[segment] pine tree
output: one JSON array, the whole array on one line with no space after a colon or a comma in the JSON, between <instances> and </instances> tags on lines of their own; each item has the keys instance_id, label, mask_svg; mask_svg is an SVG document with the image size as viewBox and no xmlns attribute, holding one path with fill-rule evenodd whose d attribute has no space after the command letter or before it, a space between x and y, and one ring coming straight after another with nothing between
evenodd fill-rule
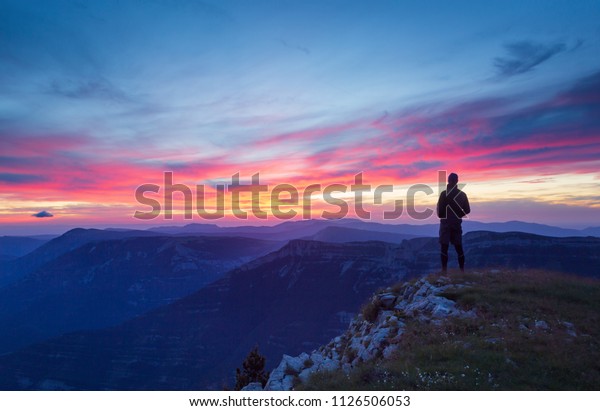
<instances>
[{"instance_id":1,"label":"pine tree","mask_svg":"<svg viewBox=\"0 0 600 411\"><path fill-rule=\"evenodd\" d=\"M263 387L264 387L268 379L269 373L265 372L265 365L266 361L265 357L260 354L258 350L258 346L255 346L250 352L243 362L243 370L236 368L236 379L235 390L240 390L247 385L253 382L260 382Z\"/></svg>"}]
</instances>

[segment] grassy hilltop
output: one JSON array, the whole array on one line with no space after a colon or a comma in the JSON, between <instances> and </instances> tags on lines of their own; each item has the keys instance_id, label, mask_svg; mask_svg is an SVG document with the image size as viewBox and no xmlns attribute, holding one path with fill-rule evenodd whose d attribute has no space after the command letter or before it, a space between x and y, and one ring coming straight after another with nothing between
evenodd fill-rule
<instances>
[{"instance_id":1,"label":"grassy hilltop","mask_svg":"<svg viewBox=\"0 0 600 411\"><path fill-rule=\"evenodd\" d=\"M450 273L449 277L429 276L426 280L434 284L443 279L446 285L451 284L439 295L455 302L460 309L477 313L469 317L447 317L440 321L425 320L406 315L400 311L393 313L405 323L404 334L394 342L396 349L386 359L382 356L359 364L346 373L341 370L313 373L306 382L298 385L295 389L316 390L595 390L600 389L600 281L542 271L489 270L484 272ZM375 299L363 307L362 319L374 322L383 311ZM402 283L385 291L399 292L406 284Z\"/></svg>"}]
</instances>

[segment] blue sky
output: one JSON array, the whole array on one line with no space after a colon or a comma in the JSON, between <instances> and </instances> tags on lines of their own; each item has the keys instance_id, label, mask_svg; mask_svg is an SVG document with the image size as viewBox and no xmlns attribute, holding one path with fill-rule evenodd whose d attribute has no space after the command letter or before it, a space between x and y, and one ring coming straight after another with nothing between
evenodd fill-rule
<instances>
[{"instance_id":1,"label":"blue sky","mask_svg":"<svg viewBox=\"0 0 600 411\"><path fill-rule=\"evenodd\" d=\"M374 166L382 156L357 156L357 149L343 154L343 148L381 144L382 129L369 124L384 124L391 133L386 141L398 147L428 146L415 138L414 127L431 128L433 123L442 122L445 129L430 135L428 143L483 142L480 146L503 152L502 132L545 127L544 134L570 126L572 133L553 137L551 146L564 152L563 158L548 157L557 167L533 169L526 160L518 167L489 167L513 181L549 175L552 180L531 196L530 201L564 205L566 199L553 200L568 181L583 182L587 198L598 188L594 164L557 143L585 134L583 144L591 144L600 127L592 118L597 100L558 110L547 109L583 83L595 85L594 77L600 70L600 1L431 1L54 1L0 1L0 182L4 188L0 200L0 217L21 224L26 216L47 208L76 222L76 216L103 215L103 223L122 222L131 215L132 186L157 178L159 170L181 170L182 178L212 180L224 178L241 169L266 169L274 181L279 177L305 182L311 176L301 172L310 165L316 178L332 179L331 169L371 171L375 179L391 178L432 181L438 168L458 165L443 155L399 160L399 169L415 171L405 179ZM597 214L598 200L571 199L566 203L587 209L586 220L572 223L591 223ZM468 170L472 182L484 182L490 175L478 160L478 166ZM340 160L321 167L310 160L329 153ZM294 158L298 168L280 166L283 157ZM482 191L481 202L492 201L498 193ZM100 211L107 207L119 210L117 215ZM467 130L472 130L468 139L455 137ZM471 117L464 123L464 113L480 113ZM599 146L591 145L587 151L596 154ZM206 170L206 176L197 177L198 169ZM94 176L106 169L104 180ZM472 125L484 123L486 132ZM106 186L116 190L107 197Z\"/></svg>"}]
</instances>

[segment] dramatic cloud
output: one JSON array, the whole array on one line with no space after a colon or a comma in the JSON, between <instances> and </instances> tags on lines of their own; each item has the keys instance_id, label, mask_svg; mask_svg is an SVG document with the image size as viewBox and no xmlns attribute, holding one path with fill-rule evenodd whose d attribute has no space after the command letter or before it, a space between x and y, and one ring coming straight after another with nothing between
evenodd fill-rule
<instances>
[{"instance_id":1,"label":"dramatic cloud","mask_svg":"<svg viewBox=\"0 0 600 411\"><path fill-rule=\"evenodd\" d=\"M530 71L553 56L566 50L566 46L564 43L546 44L537 43L525 41L513 43L505 45L508 56L504 57L499 57L494 60L494 65L497 71L498 77L505 78L525 73Z\"/></svg>"},{"instance_id":2,"label":"dramatic cloud","mask_svg":"<svg viewBox=\"0 0 600 411\"><path fill-rule=\"evenodd\" d=\"M321 184L349 182L356 173L363 172L372 183L405 184L434 180L438 169L453 169L468 174L471 181L502 177L527 177L541 173L594 172L600 151L600 72L575 82L574 86L543 101L532 105L514 104L514 99L475 99L452 105L443 100L433 101L429 105L358 118L338 123L327 123L284 134L273 134L251 144L252 150L230 149L225 154L199 159L193 155L185 156L175 147L169 152L151 147L125 155L102 144L101 140L81 137L75 138L5 137L4 155L0 159L0 186L9 192L16 184L21 187L21 197L33 201L41 195L72 201L130 203L134 188L145 183L161 184L163 171L174 171L177 182L189 183L228 179L238 171L244 179L259 171L264 183ZM39 184L39 176L44 176L46 184Z\"/></svg>"},{"instance_id":3,"label":"dramatic cloud","mask_svg":"<svg viewBox=\"0 0 600 411\"><path fill-rule=\"evenodd\" d=\"M32 215L32 217L41 218L46 218L53 217L53 213L52 215L50 212L43 210L45 211L41 211Z\"/></svg>"},{"instance_id":4,"label":"dramatic cloud","mask_svg":"<svg viewBox=\"0 0 600 411\"><path fill-rule=\"evenodd\" d=\"M291 183L301 189L309 184L352 183L354 175L363 171L366 184L393 184L397 187L436 181L438 170L456 170L468 184L481 184L480 199L494 201L499 193L484 193L489 184L507 178L515 185L526 185L528 198L547 203L568 198L574 204L594 208L600 180L600 76L598 62L600 43L592 41L597 29L598 2L588 1L585 6L526 4L519 8L491 4L447 7L443 1L433 9L418 2L409 8L401 2L384 2L377 6L367 2L299 2L219 3L150 1L141 5L119 1L91 2L84 7L74 0L56 2L6 0L0 3L0 15L4 15L0 48L0 224L23 222L39 226L29 215L41 205L60 214L60 225L70 218L75 225L131 220L136 187L146 183L162 184L164 171L173 171L175 182L189 185L227 182L238 171L243 181L258 172L264 184ZM505 199L521 199L507 187ZM574 180L580 181L570 188L557 184ZM539 76L522 75L539 69Z\"/></svg>"}]
</instances>

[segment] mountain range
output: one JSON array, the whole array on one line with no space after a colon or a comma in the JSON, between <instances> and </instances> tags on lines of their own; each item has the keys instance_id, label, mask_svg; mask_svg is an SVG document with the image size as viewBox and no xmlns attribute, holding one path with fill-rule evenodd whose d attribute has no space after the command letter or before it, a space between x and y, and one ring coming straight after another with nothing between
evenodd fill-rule
<instances>
[{"instance_id":1,"label":"mountain range","mask_svg":"<svg viewBox=\"0 0 600 411\"><path fill-rule=\"evenodd\" d=\"M23 237L25 236L2 236L0 239L0 261L5 261L12 260L27 254L38 248L50 239L54 237L52 236L45 238L42 236Z\"/></svg>"},{"instance_id":2,"label":"mountain range","mask_svg":"<svg viewBox=\"0 0 600 411\"><path fill-rule=\"evenodd\" d=\"M439 245L436 238L421 237L413 238L390 237L394 232L381 231L386 239L395 238L395 243L379 241L341 242L335 240L373 237L377 231L345 227L324 227L311 234L315 224L300 225L298 236L328 238L330 242L301 239L281 242L265 241L246 253L247 262L242 263L238 254L257 240L185 233L156 234L149 237L132 237L88 242L64 254L45 268L23 274L22 278L0 289L8 299L11 290L20 289L24 296L28 287L18 284L37 284L38 289L65 291L32 302L28 314L20 317L24 325L42 311L55 309L47 318L56 337L32 339L31 345L6 349L0 360L0 387L12 389L219 389L225 384L231 384L234 372L250 349L257 344L266 356L268 367L274 367L284 353L293 355L316 348L342 332L368 296L376 290L401 280L421 276L437 270L439 265ZM547 237L524 233L479 232L467 233L464 238L468 268L485 267L540 268L595 278L600 275L600 237ZM75 312L95 311L101 318L113 299L124 307L133 301L130 286L144 280L139 274L127 278L128 262L141 252L132 264L148 274L155 291L163 289L162 277L151 272L169 268L173 274L173 258L191 255L191 260L180 260L195 284L178 300L175 292L169 298L146 290L146 301L154 301L135 313L129 313L106 328L86 326L84 314L68 329L56 330ZM218 266L238 265L225 274L213 273L215 281L203 286L189 262L205 261L209 244L214 252L227 250L228 261ZM120 270L128 280L116 287L109 281L101 281L99 277L109 277ZM281 229L269 239L289 237L292 230ZM117 296L88 300L94 292ZM100 268L112 258L118 269ZM95 274L87 289L82 287L92 270ZM183 293L183 282L177 281L173 289ZM204 242L194 252L194 241ZM71 300L62 310L60 300ZM169 252L161 259L161 246ZM5 308L20 304L13 299ZM44 327L41 319L33 328ZM44 286L46 279L54 286ZM76 281L64 281L72 276Z\"/></svg>"},{"instance_id":3,"label":"mountain range","mask_svg":"<svg viewBox=\"0 0 600 411\"><path fill-rule=\"evenodd\" d=\"M395 233L407 236L422 236L429 237L438 235L439 224L422 224L418 225L406 224L387 224L356 219L347 218L336 220L305 220L284 222L273 226L255 226L221 227L214 224L204 224L194 223L183 226L161 226L150 228L149 231L175 235L188 234L217 235L233 235L284 240L314 236L320 231L328 227L334 227L347 228L377 232ZM463 226L463 232L478 231L507 232L514 231L554 237L587 236L600 236L600 227L589 227L581 230L564 228L541 224L516 221L484 223L465 219Z\"/></svg>"},{"instance_id":4,"label":"mountain range","mask_svg":"<svg viewBox=\"0 0 600 411\"><path fill-rule=\"evenodd\" d=\"M386 224L349 218L337 220L310 220L290 221L271 226L250 226L222 227L215 224L206 224L194 223L181 226L156 226L146 230L115 228L102 230L94 229L74 229L67 232L67 237L56 235L14 236L0 236L0 261L14 260L27 254L54 238L59 239L55 243L59 249L65 247L73 248L90 240L115 239L136 236L176 235L234 236L285 241L300 238L318 239L319 231L336 230L330 227L336 227L340 230L351 229L370 232L369 237L375 237L372 233L387 233L401 235L397 238L368 238L377 240L394 242L411 237L430 237L438 235L438 224L413 225L409 224ZM510 232L514 231L555 237L588 236L600 237L600 227L589 227L581 230L517 221L487 223L465 220L463 227L464 232L477 231ZM39 256L44 262L53 256L52 252L47 252L45 257ZM350 237L349 241L361 241L357 238ZM337 242L332 235L332 241ZM356 235L367 235L364 233Z\"/></svg>"},{"instance_id":5,"label":"mountain range","mask_svg":"<svg viewBox=\"0 0 600 411\"><path fill-rule=\"evenodd\" d=\"M127 237L99 240L97 231L75 231L53 240L18 262L33 269L0 290L0 352L7 352L33 342L79 329L93 329L111 326L187 295L216 280L233 268L280 247L280 243L264 240L230 237ZM84 237L94 239L76 248L72 245L80 242ZM60 254L55 258L43 264L44 256ZM62 255L57 252L60 246L64 246Z\"/></svg>"}]
</instances>

